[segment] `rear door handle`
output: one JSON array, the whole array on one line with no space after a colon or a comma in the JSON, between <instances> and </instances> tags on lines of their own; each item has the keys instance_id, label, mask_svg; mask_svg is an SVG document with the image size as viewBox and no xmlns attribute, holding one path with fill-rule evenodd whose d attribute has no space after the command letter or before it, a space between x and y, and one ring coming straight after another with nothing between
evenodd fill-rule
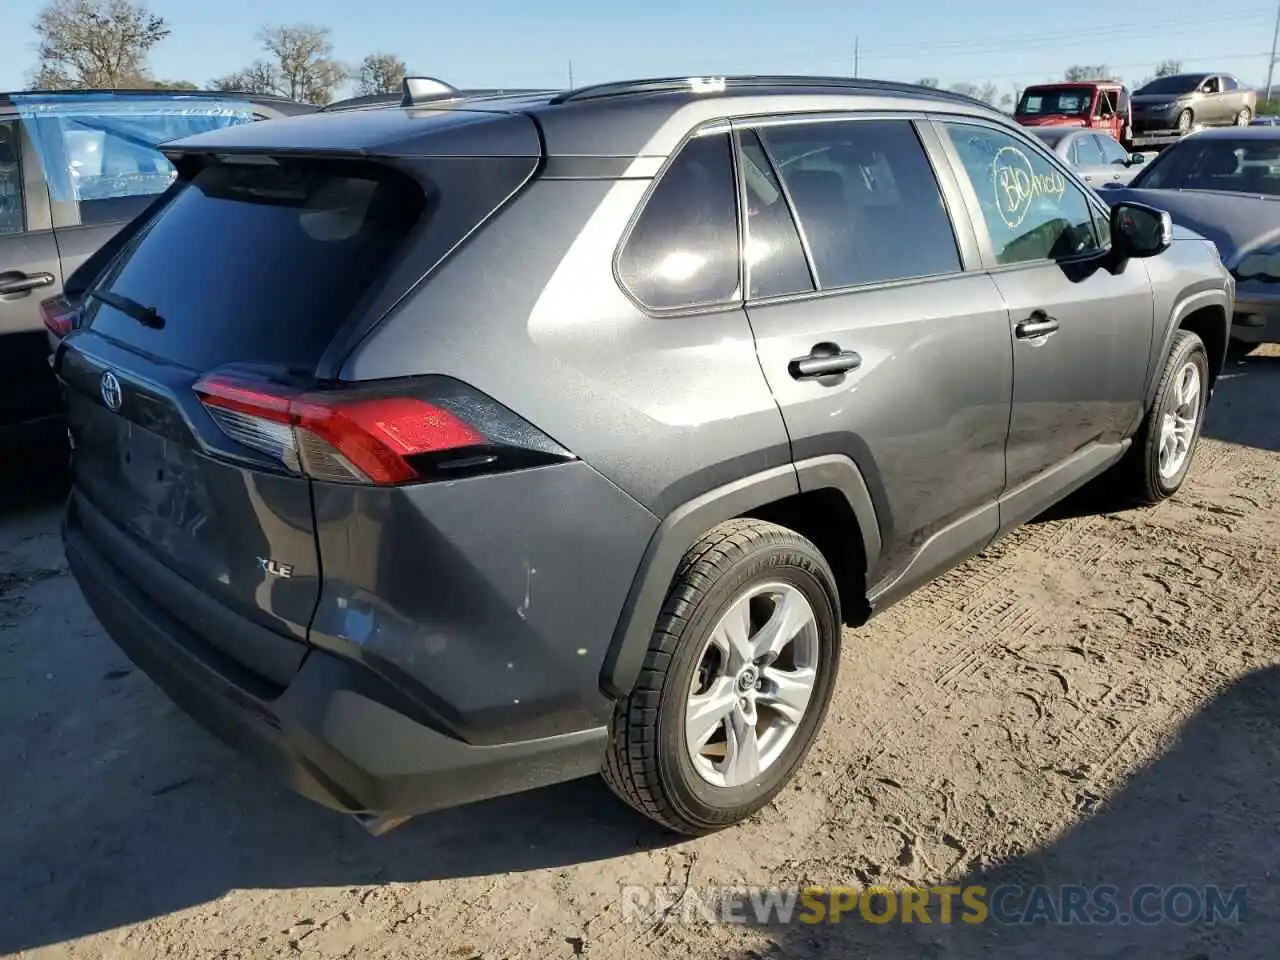
<instances>
[{"instance_id":1,"label":"rear door handle","mask_svg":"<svg viewBox=\"0 0 1280 960\"><path fill-rule=\"evenodd\" d=\"M1033 339L1050 335L1056 332L1060 326L1059 321L1049 316L1042 311L1037 310L1027 319L1018 323L1014 329L1015 335L1020 339Z\"/></svg>"},{"instance_id":2,"label":"rear door handle","mask_svg":"<svg viewBox=\"0 0 1280 960\"><path fill-rule=\"evenodd\" d=\"M8 295L25 293L37 288L54 284L55 278L51 273L37 273L32 275L19 274L12 279L6 280L0 280L0 295Z\"/></svg>"},{"instance_id":3,"label":"rear door handle","mask_svg":"<svg viewBox=\"0 0 1280 960\"><path fill-rule=\"evenodd\" d=\"M788 366L789 374L796 379L810 379L841 374L857 369L861 365L862 357L854 351L842 350L836 343L824 342L815 345L808 356L792 359Z\"/></svg>"}]
</instances>

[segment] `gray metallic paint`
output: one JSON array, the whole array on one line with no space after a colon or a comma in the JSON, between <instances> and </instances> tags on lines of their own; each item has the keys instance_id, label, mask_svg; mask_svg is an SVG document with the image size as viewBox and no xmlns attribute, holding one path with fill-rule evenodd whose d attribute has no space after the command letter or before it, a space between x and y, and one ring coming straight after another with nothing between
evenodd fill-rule
<instances>
[{"instance_id":1,"label":"gray metallic paint","mask_svg":"<svg viewBox=\"0 0 1280 960\"><path fill-rule=\"evenodd\" d=\"M550 106L535 96L461 110L367 110L240 127L189 139L178 150L336 149L369 154L528 151L534 131L552 155L633 157L619 180L534 178L434 268L402 266L396 296L367 306L387 315L335 349L328 368L353 382L443 372L492 396L580 457L577 462L486 477L385 490L278 478L265 463L216 464L200 450L228 452L187 395L191 371L163 370L76 333L69 339L70 377L84 367L75 408L83 426L106 432L87 385L102 363L119 364L128 389L164 395L196 441L158 495L181 503L199 499L213 528L196 535L204 559L174 558L193 583L257 622L297 636L301 624L320 655L314 673L362 663L425 712L396 742L422 740L418 725L453 739L421 748L464 768L500 744L541 744L582 731L573 773L598 751L612 701L632 689L676 565L689 546L713 525L806 491L836 489L849 502L867 569L863 589L878 610L969 555L1111 465L1131 440L1179 318L1194 308L1230 306L1230 281L1202 240L1181 240L1152 261L996 266L980 210L945 137L925 120L920 128L954 225L963 268L952 275L753 302L685 315L651 316L624 294L613 272L615 251L664 161L697 126L778 114L964 117L996 125L1036 151L1038 142L991 110L920 96L739 92L709 97L652 95ZM81 491L143 537L159 503L100 489L118 469L105 445ZM238 567L251 547L298 552L306 573L287 602ZM829 339L862 355L858 370L821 381L796 381L786 372L789 361ZM377 730L400 730L400 721L377 721L337 752L362 755L361 770L408 776L405 751L377 748ZM1063 329L1039 342L1017 341L1012 328L1038 306L1059 317ZM343 712L325 693L308 725L342 740Z\"/></svg>"}]
</instances>

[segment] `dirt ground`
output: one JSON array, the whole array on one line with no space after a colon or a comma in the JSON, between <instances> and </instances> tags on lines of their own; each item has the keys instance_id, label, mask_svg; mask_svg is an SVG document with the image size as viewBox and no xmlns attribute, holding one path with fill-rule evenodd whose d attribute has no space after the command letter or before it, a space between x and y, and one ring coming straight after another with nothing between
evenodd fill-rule
<instances>
[{"instance_id":1,"label":"dirt ground","mask_svg":"<svg viewBox=\"0 0 1280 960\"><path fill-rule=\"evenodd\" d=\"M43 958L438 957L458 958L659 957L985 958L990 957L1166 958L1275 957L1280 946L1280 395L1280 348L1231 359L1214 401L1192 479L1179 496L1156 509L1106 513L1088 492L847 636L841 681L823 736L794 784L754 822L707 839L675 842L627 811L595 780L440 813L374 840L352 822L260 781L252 768L190 723L108 642L67 574L57 535L60 490L53 478L4 494L0 515L0 953ZM1242 923L1024 927L901 924L769 925L638 923L624 919L620 889L634 884L935 884L945 880L968 884L1246 885L1247 912Z\"/></svg>"}]
</instances>

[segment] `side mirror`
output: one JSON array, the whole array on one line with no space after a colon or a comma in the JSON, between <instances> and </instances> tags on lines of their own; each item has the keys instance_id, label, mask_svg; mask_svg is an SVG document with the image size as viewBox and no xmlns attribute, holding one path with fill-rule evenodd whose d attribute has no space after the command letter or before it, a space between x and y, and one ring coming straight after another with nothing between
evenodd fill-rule
<instances>
[{"instance_id":1,"label":"side mirror","mask_svg":"<svg viewBox=\"0 0 1280 960\"><path fill-rule=\"evenodd\" d=\"M1126 162L1126 166L1131 166L1144 164L1146 159L1145 154L1141 153L1132 153Z\"/></svg>"},{"instance_id":2,"label":"side mirror","mask_svg":"<svg viewBox=\"0 0 1280 960\"><path fill-rule=\"evenodd\" d=\"M1122 201L1112 206L1110 214L1111 235L1116 256L1122 259L1133 258L1137 259L1157 256L1169 248L1173 240L1173 222L1169 213L1144 204Z\"/></svg>"}]
</instances>

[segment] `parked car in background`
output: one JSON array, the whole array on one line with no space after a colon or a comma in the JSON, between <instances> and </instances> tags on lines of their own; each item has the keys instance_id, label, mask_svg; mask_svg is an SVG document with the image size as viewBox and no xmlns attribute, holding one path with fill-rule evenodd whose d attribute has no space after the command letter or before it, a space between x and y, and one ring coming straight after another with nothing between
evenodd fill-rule
<instances>
[{"instance_id":1,"label":"parked car in background","mask_svg":"<svg viewBox=\"0 0 1280 960\"><path fill-rule=\"evenodd\" d=\"M624 801L676 832L706 834L753 815L790 781L819 733L838 674L841 635L1113 467L1112 487L1150 504L1172 495L1187 476L1209 398L1225 357L1233 286L1212 246L1145 204L1107 206L1029 132L974 99L925 87L837 77L650 79L544 94L440 98L218 130L165 146L181 175L104 273L83 325L59 344L54 365L67 390L75 478L63 529L67 560L91 607L119 646L187 711L310 797L382 831L413 814L600 772Z\"/></svg>"},{"instance_id":2,"label":"parked car in background","mask_svg":"<svg viewBox=\"0 0 1280 960\"><path fill-rule=\"evenodd\" d=\"M98 261L89 259L171 184L176 172L156 147L159 142L230 125L314 111L313 107L280 98L221 93L94 90L0 94L0 442L10 443L22 435L62 431L56 385L48 364L50 342L72 328L82 292L74 277L89 277Z\"/></svg>"},{"instance_id":3,"label":"parked car in background","mask_svg":"<svg viewBox=\"0 0 1280 960\"><path fill-rule=\"evenodd\" d=\"M1280 127L1254 127L1197 131L1161 153L1134 178L1128 188L1110 188L1100 194L1109 202L1138 200L1168 211L1176 222L1203 235L1216 245L1223 261L1236 279L1236 299L1231 336L1244 343L1280 342Z\"/></svg>"},{"instance_id":4,"label":"parked car in background","mask_svg":"<svg viewBox=\"0 0 1280 960\"><path fill-rule=\"evenodd\" d=\"M1256 126L1276 126L1280 125L1280 116L1274 115L1257 116L1252 120L1251 125Z\"/></svg>"},{"instance_id":5,"label":"parked car in background","mask_svg":"<svg viewBox=\"0 0 1280 960\"><path fill-rule=\"evenodd\" d=\"M1196 126L1248 126L1255 115L1258 97L1257 91L1244 85L1233 75L1218 73L1189 73L1157 78L1135 91L1132 98L1133 112L1132 124L1135 134L1171 130L1186 134Z\"/></svg>"},{"instance_id":6,"label":"parked car in background","mask_svg":"<svg viewBox=\"0 0 1280 960\"><path fill-rule=\"evenodd\" d=\"M1130 123L1129 91L1121 84L1109 81L1087 81L1044 84L1027 87L1020 96L1014 115L1016 121L1025 126L1066 126L1083 127L1106 132L1118 141L1124 141L1128 135Z\"/></svg>"},{"instance_id":7,"label":"parked car in background","mask_svg":"<svg viewBox=\"0 0 1280 960\"><path fill-rule=\"evenodd\" d=\"M1131 154L1109 133L1073 126L1037 126L1031 128L1032 132L1075 170L1082 180L1094 187L1128 183L1137 173L1146 159L1142 153Z\"/></svg>"}]
</instances>

